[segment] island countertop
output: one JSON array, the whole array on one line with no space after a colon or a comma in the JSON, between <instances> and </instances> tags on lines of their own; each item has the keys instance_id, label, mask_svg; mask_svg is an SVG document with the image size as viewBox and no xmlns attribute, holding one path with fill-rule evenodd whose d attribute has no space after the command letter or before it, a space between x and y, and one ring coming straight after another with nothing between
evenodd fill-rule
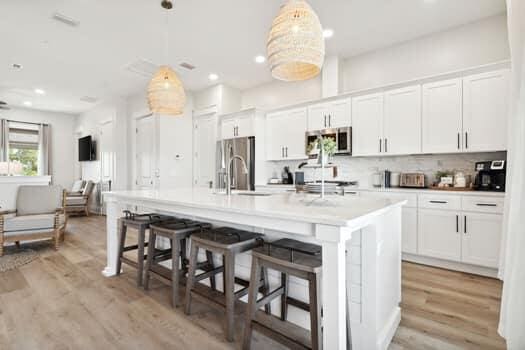
<instances>
[{"instance_id":1,"label":"island countertop","mask_svg":"<svg viewBox=\"0 0 525 350\"><path fill-rule=\"evenodd\" d=\"M241 191L235 192L228 196L223 193L217 193L209 189L203 189L182 188L173 190L139 190L104 192L105 199L112 198L119 200L140 200L145 204L150 203L176 205L234 213L294 221L313 224L319 224L344 227L345 226L353 226L352 222L358 219L367 219L380 214L393 206L402 206L406 201L377 198L364 198L335 195L329 195L323 200L315 194L279 193L264 193L258 192L252 193Z\"/></svg>"}]
</instances>

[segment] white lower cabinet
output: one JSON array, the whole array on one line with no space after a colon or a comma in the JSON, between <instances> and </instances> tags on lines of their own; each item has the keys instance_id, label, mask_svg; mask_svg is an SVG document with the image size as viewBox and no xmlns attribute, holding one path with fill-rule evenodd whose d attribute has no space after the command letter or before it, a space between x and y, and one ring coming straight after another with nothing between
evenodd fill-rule
<instances>
[{"instance_id":1,"label":"white lower cabinet","mask_svg":"<svg viewBox=\"0 0 525 350\"><path fill-rule=\"evenodd\" d=\"M499 264L499 260L502 228L502 215L498 214L475 213L465 212L463 216L462 253L462 262L472 264L493 268L497 268Z\"/></svg>"},{"instance_id":2,"label":"white lower cabinet","mask_svg":"<svg viewBox=\"0 0 525 350\"><path fill-rule=\"evenodd\" d=\"M418 239L417 234L418 230L417 223L417 208L408 208L406 207L402 209L402 252L407 253L413 254L417 254L418 247L417 244Z\"/></svg>"},{"instance_id":3,"label":"white lower cabinet","mask_svg":"<svg viewBox=\"0 0 525 350\"><path fill-rule=\"evenodd\" d=\"M421 255L448 260L457 261L461 261L461 241L462 237L460 233L461 225L458 212L452 211L429 209L419 209L418 242L418 253Z\"/></svg>"}]
</instances>

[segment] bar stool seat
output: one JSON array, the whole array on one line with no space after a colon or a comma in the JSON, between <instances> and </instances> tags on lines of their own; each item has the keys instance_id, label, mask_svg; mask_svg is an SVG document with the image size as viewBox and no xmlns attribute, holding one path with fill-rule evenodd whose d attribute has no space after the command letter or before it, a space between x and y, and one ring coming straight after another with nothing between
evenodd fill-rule
<instances>
[{"instance_id":1,"label":"bar stool seat","mask_svg":"<svg viewBox=\"0 0 525 350\"><path fill-rule=\"evenodd\" d=\"M149 287L150 275L153 275L161 281L171 285L172 289L172 306L176 308L179 304L179 287L180 283L184 283L184 278L187 271L188 260L186 257L186 246L187 240L193 233L211 229L211 224L195 221L183 219L177 219L158 223L150 225L150 233L148 245L148 251L145 272L144 288L148 291ZM155 249L156 237L164 237L170 240L171 248L168 252ZM198 268L207 271L214 270L212 252L206 251L207 261L198 264ZM169 259L173 260L171 271L158 263ZM210 282L212 289L215 289L215 280L214 276L210 276Z\"/></svg>"},{"instance_id":2,"label":"bar stool seat","mask_svg":"<svg viewBox=\"0 0 525 350\"><path fill-rule=\"evenodd\" d=\"M249 251L263 244L262 235L260 234L226 227L224 227L193 234L191 238L191 250L188 275L186 287L186 304L185 311L188 316L191 312L191 307L192 297L197 297L202 301L206 302L214 306L219 306L226 309L226 337L228 341L233 341L234 337L234 313L235 301L241 298L247 294L249 285L253 285L256 290L260 289L266 292L269 288L267 276L265 274L257 281L250 282L237 277L235 277L235 259L237 254ZM203 249L211 251L222 256L223 265L211 271L196 275L197 265L197 258L199 249ZM212 275L218 274L223 272L223 292L221 296L216 293L212 293L196 285L197 282ZM245 287L235 292L235 284ZM270 309L268 304L266 310L269 314Z\"/></svg>"},{"instance_id":3,"label":"bar stool seat","mask_svg":"<svg viewBox=\"0 0 525 350\"><path fill-rule=\"evenodd\" d=\"M143 276L144 262L146 258L144 250L147 245L145 241L146 230L148 230L151 224L166 221L173 220L174 217L155 213L139 214L126 210L124 212L125 216L119 219L119 246L117 259L116 274L120 275L122 266L122 262L137 269L137 286L142 286L143 282ZM127 231L130 227L138 231L137 244L125 246ZM137 260L135 261L124 256L124 252L137 250Z\"/></svg>"},{"instance_id":4,"label":"bar stool seat","mask_svg":"<svg viewBox=\"0 0 525 350\"><path fill-rule=\"evenodd\" d=\"M274 290L264 293L261 299L257 300L258 290L250 288L242 349L250 349L253 328L293 349L298 348L302 349L306 348L318 350L322 348L321 303L320 289L322 264L321 246L288 239L282 239L254 249L252 253L252 260L251 281L256 281L260 279L259 275L261 270L267 273L267 269L275 270L281 273L281 285ZM309 304L288 296L288 279L290 275L307 280L309 289ZM292 305L309 312L311 331L309 332L287 321L288 305ZM281 315L280 319L274 316L265 314L258 310L262 307L267 305L277 298L281 298Z\"/></svg>"}]
</instances>

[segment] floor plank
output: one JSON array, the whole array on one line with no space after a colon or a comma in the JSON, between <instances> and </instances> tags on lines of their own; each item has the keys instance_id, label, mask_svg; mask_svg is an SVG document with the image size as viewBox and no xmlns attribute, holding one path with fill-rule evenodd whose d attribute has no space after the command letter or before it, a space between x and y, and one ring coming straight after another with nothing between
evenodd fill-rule
<instances>
[{"instance_id":1,"label":"floor plank","mask_svg":"<svg viewBox=\"0 0 525 350\"><path fill-rule=\"evenodd\" d=\"M73 218L69 220L66 240L58 252L50 248L39 249L40 257L28 265L0 274L0 349L167 349L234 349L239 348L242 334L242 317L236 318L236 343L230 344L223 339L224 313L196 302L191 316L186 316L180 308L173 310L170 304L170 288L153 279L150 291L146 292L135 287L135 271L127 266L124 274L117 278L106 278L100 273L105 266L105 218L94 216L87 218ZM502 285L497 280L409 263L403 263L402 321L389 350L408 349L505 349L505 343L496 333ZM259 334L255 334L252 349L283 349L280 345Z\"/></svg>"}]
</instances>

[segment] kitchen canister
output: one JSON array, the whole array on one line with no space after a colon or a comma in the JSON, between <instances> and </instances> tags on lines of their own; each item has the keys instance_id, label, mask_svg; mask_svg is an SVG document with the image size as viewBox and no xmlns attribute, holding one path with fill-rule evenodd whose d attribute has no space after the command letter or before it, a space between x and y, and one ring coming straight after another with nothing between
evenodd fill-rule
<instances>
[{"instance_id":1,"label":"kitchen canister","mask_svg":"<svg viewBox=\"0 0 525 350\"><path fill-rule=\"evenodd\" d=\"M393 187L399 187L400 181L400 173L398 172L392 172L390 175L390 186Z\"/></svg>"}]
</instances>

